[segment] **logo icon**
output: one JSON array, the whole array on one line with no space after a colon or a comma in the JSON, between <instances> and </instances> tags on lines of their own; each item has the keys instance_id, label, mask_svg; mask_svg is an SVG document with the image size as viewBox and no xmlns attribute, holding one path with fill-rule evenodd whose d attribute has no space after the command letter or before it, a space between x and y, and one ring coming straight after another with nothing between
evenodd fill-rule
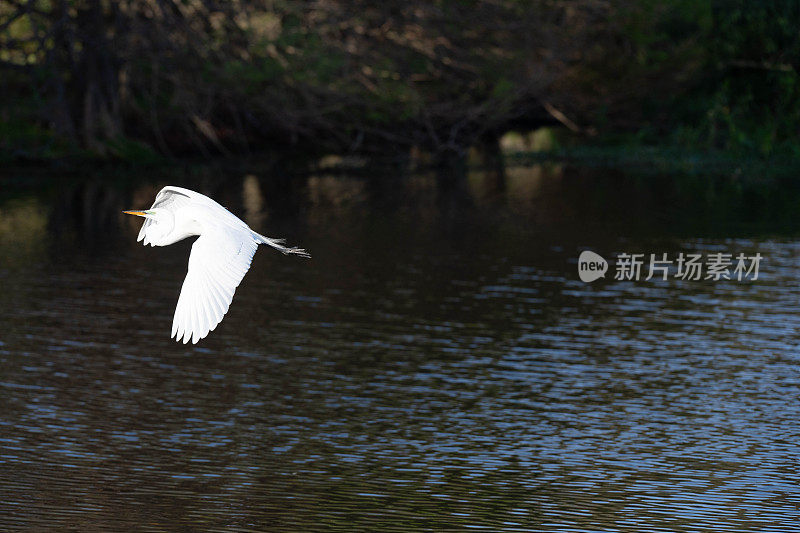
<instances>
[{"instance_id":1,"label":"logo icon","mask_svg":"<svg viewBox=\"0 0 800 533\"><path fill-rule=\"evenodd\" d=\"M601 256L591 251L586 250L581 253L578 260L578 273L581 280L588 283L604 277L608 269L608 262Z\"/></svg>"}]
</instances>

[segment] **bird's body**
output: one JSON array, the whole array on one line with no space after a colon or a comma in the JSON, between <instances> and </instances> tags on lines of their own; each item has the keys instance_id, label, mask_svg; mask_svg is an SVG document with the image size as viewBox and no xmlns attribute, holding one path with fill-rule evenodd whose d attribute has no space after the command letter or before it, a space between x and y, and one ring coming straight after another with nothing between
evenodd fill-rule
<instances>
[{"instance_id":1,"label":"bird's body","mask_svg":"<svg viewBox=\"0 0 800 533\"><path fill-rule=\"evenodd\" d=\"M145 211L125 211L146 218L136 240L152 246L166 246L192 236L199 236L193 245L189 260L187 274L182 287L173 319L172 336L178 341L195 343L206 336L219 324L230 306L234 293L250 266L254 254L259 244L267 244L286 254L294 254L309 257L303 249L284 247L280 239L272 239L256 233L245 223L211 198L196 192L179 187L167 186L158 193L152 207Z\"/></svg>"}]
</instances>

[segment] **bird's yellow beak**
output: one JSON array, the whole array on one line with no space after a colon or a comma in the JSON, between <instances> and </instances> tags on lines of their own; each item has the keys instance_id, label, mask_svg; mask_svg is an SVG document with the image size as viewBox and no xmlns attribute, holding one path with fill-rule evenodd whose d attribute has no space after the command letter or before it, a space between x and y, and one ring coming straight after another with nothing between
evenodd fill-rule
<instances>
[{"instance_id":1,"label":"bird's yellow beak","mask_svg":"<svg viewBox=\"0 0 800 533\"><path fill-rule=\"evenodd\" d=\"M146 216L146 213L142 211L123 211L123 213L132 215L143 216L143 217Z\"/></svg>"}]
</instances>

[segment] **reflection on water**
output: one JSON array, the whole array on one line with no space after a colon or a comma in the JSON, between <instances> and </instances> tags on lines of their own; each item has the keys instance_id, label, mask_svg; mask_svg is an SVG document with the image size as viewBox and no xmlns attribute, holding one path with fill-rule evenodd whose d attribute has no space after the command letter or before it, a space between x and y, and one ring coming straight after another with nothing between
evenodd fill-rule
<instances>
[{"instance_id":1,"label":"reflection on water","mask_svg":"<svg viewBox=\"0 0 800 533\"><path fill-rule=\"evenodd\" d=\"M514 531L788 531L799 521L800 416L797 330L800 326L799 246L786 220L772 213L798 197L730 191L724 187L650 181L560 167L516 170L500 188L473 174L455 201L442 201L433 176L416 175L391 192L357 177L311 176L291 202L269 196L269 175L184 184L213 195L260 230L311 249L313 261L300 262L260 249L224 323L197 347L174 343L169 337L171 317L185 270L190 243L155 249L136 244L137 224L117 214L122 208L147 206L160 184L126 189L66 182L0 199L0 485L2 530L159 531L461 530ZM765 256L758 282L601 281L588 285L577 280L576 257L587 245L609 258L619 251L661 252L725 250Z\"/></svg>"}]
</instances>

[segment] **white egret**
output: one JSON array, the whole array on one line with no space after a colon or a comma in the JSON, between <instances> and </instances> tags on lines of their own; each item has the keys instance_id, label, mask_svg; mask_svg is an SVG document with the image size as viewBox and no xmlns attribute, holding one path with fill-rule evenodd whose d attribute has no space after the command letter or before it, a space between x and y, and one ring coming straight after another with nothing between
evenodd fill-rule
<instances>
[{"instance_id":1,"label":"white egret","mask_svg":"<svg viewBox=\"0 0 800 533\"><path fill-rule=\"evenodd\" d=\"M192 246L188 264L188 271L179 296L174 316L171 335L177 341L197 343L218 325L229 308L235 291L249 268L258 244L267 244L284 253L310 257L306 250L282 246L283 240L268 238L250 229L248 225L215 201L204 195L181 187L167 186L159 192L151 208L144 211L123 211L127 214L137 215L145 218L137 240L152 246L167 246L191 236L199 236Z\"/></svg>"}]
</instances>

